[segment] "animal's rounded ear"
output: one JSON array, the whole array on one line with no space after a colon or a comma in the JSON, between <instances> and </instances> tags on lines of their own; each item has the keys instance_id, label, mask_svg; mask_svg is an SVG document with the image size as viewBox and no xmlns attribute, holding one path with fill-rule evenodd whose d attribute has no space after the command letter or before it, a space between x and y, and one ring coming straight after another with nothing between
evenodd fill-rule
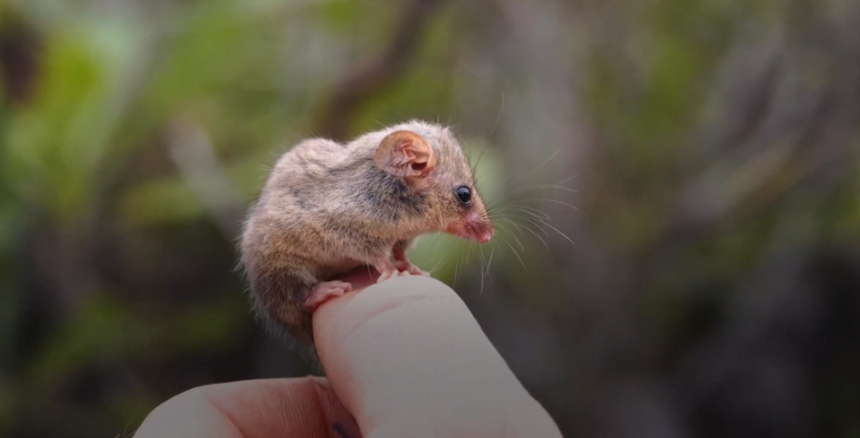
<instances>
[{"instance_id":1,"label":"animal's rounded ear","mask_svg":"<svg viewBox=\"0 0 860 438\"><path fill-rule=\"evenodd\" d=\"M412 131L400 130L387 135L380 143L376 150L374 158L377 167L395 176L403 178L420 178L429 174L436 167L436 158L432 148L424 138Z\"/></svg>"}]
</instances>

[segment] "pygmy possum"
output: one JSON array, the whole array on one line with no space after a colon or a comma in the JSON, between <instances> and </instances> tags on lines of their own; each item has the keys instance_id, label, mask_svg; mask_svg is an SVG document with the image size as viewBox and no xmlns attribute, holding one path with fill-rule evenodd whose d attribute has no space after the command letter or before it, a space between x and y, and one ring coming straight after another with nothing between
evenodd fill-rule
<instances>
[{"instance_id":1,"label":"pygmy possum","mask_svg":"<svg viewBox=\"0 0 860 438\"><path fill-rule=\"evenodd\" d=\"M469 161L449 128L421 121L410 121L360 136L346 145L318 137L304 140L282 155L268 177L257 202L251 207L241 238L241 263L248 278L257 314L272 326L286 332L299 341L313 345L311 318L314 310L324 302L352 290L352 285L338 277L354 269L364 267L378 271L378 282L402 275L429 275L408 261L406 251L417 237L425 233L445 232L484 244L493 237L493 227L484 204L476 189Z\"/></svg>"}]
</instances>

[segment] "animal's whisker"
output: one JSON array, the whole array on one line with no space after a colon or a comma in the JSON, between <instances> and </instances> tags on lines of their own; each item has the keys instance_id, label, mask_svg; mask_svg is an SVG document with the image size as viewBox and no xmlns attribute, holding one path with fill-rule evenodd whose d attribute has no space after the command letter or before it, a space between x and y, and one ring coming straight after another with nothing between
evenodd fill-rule
<instances>
[{"instance_id":1,"label":"animal's whisker","mask_svg":"<svg viewBox=\"0 0 860 438\"><path fill-rule=\"evenodd\" d=\"M534 198L539 201L540 201L556 203L562 205L569 207L574 210L579 210L579 208L569 203L562 201L549 198Z\"/></svg>"},{"instance_id":2,"label":"animal's whisker","mask_svg":"<svg viewBox=\"0 0 860 438\"><path fill-rule=\"evenodd\" d=\"M521 241L519 240L515 234L506 228L504 227L499 227L499 230L505 233L513 238L517 243L522 251L525 251L525 248Z\"/></svg>"},{"instance_id":3,"label":"animal's whisker","mask_svg":"<svg viewBox=\"0 0 860 438\"><path fill-rule=\"evenodd\" d=\"M513 217L527 221L538 228L548 238L549 234L543 227L543 225L547 225L543 222L540 222L532 218L526 216L510 215ZM520 225L524 226L526 225L522 224Z\"/></svg>"},{"instance_id":4,"label":"animal's whisker","mask_svg":"<svg viewBox=\"0 0 860 438\"><path fill-rule=\"evenodd\" d=\"M551 190L557 190L569 193L579 193L578 190L556 184L549 184L551 185L531 186L525 186L514 189L508 192L507 195L508 199L515 200L522 200L524 195L536 192L547 192Z\"/></svg>"},{"instance_id":5,"label":"animal's whisker","mask_svg":"<svg viewBox=\"0 0 860 438\"><path fill-rule=\"evenodd\" d=\"M483 251L483 248L479 246L478 248L481 256L480 277L481 280L479 294L482 294L484 286L484 282L485 274L484 270L485 258Z\"/></svg>"},{"instance_id":6,"label":"animal's whisker","mask_svg":"<svg viewBox=\"0 0 860 438\"><path fill-rule=\"evenodd\" d=\"M552 219L550 215L541 210L531 207L525 206L521 206L520 209L523 212L531 215L534 217L539 218L543 220L547 220L547 221Z\"/></svg>"},{"instance_id":7,"label":"animal's whisker","mask_svg":"<svg viewBox=\"0 0 860 438\"><path fill-rule=\"evenodd\" d=\"M520 177L523 180L528 180L538 172L548 165L565 147L559 147L556 151L547 158L544 162L527 174ZM514 177L509 177L504 183L508 183L513 181Z\"/></svg>"},{"instance_id":8,"label":"animal's whisker","mask_svg":"<svg viewBox=\"0 0 860 438\"><path fill-rule=\"evenodd\" d=\"M563 237L570 242L570 243L575 245L575 242L566 234L561 231L556 227L546 222L543 222L544 225L549 227L557 233Z\"/></svg>"},{"instance_id":9,"label":"animal's whisker","mask_svg":"<svg viewBox=\"0 0 860 438\"><path fill-rule=\"evenodd\" d=\"M442 257L432 268L427 271L431 274L432 274L438 269L446 259L445 257Z\"/></svg>"},{"instance_id":10,"label":"animal's whisker","mask_svg":"<svg viewBox=\"0 0 860 438\"><path fill-rule=\"evenodd\" d=\"M514 195L518 195L531 192L546 190L558 190L571 193L579 193L579 191L572 188L555 185L546 185L542 186L530 187L525 187L514 190L508 193L508 196Z\"/></svg>"},{"instance_id":11,"label":"animal's whisker","mask_svg":"<svg viewBox=\"0 0 860 438\"><path fill-rule=\"evenodd\" d=\"M518 213L528 214L529 216L544 220L551 220L552 218L547 214L540 210L525 206L519 206L509 210L500 212L505 214Z\"/></svg>"},{"instance_id":12,"label":"animal's whisker","mask_svg":"<svg viewBox=\"0 0 860 438\"><path fill-rule=\"evenodd\" d=\"M516 249L508 242L504 242L512 251L519 261L525 271L527 268L524 262Z\"/></svg>"},{"instance_id":13,"label":"animal's whisker","mask_svg":"<svg viewBox=\"0 0 860 438\"><path fill-rule=\"evenodd\" d=\"M459 269L463 262L463 260L465 256L465 252L463 251L457 251L460 253L460 257L458 261L455 265L455 272L454 276L453 285L456 285L459 277Z\"/></svg>"},{"instance_id":14,"label":"animal's whisker","mask_svg":"<svg viewBox=\"0 0 860 438\"><path fill-rule=\"evenodd\" d=\"M524 224L518 224L533 235L538 239L539 239L546 249L549 251L550 249L546 241L539 235L530 227ZM541 229L542 232L543 230L546 234L545 230Z\"/></svg>"},{"instance_id":15,"label":"animal's whisker","mask_svg":"<svg viewBox=\"0 0 860 438\"><path fill-rule=\"evenodd\" d=\"M497 245L493 245L491 249L491 253L489 261L487 268L487 272L490 280L490 284L492 284L493 283L493 279L492 275L489 275L492 264L494 254L497 247Z\"/></svg>"}]
</instances>

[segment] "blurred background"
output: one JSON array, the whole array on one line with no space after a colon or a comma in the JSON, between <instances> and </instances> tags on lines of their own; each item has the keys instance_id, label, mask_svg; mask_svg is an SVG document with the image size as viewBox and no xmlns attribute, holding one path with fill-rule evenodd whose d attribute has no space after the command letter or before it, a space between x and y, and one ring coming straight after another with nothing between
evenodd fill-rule
<instances>
[{"instance_id":1,"label":"blurred background","mask_svg":"<svg viewBox=\"0 0 860 438\"><path fill-rule=\"evenodd\" d=\"M0 435L16 438L129 436L154 406L191 386L234 380L306 374L309 370L282 341L266 335L252 318L242 277L235 271L240 224L276 157L305 136L318 135L342 140L413 117L451 124L479 167L479 186L498 206L495 243L482 248L430 236L413 251L417 263L457 289L516 374L570 437L860 437L860 3L853 0L554 1L334 0L1 0L0 5Z\"/></svg>"}]
</instances>

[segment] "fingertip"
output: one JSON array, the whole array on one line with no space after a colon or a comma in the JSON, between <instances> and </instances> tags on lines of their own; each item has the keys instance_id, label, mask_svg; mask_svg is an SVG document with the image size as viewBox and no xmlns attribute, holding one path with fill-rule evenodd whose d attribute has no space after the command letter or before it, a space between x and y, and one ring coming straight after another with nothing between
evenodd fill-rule
<instances>
[{"instance_id":1,"label":"fingertip","mask_svg":"<svg viewBox=\"0 0 860 438\"><path fill-rule=\"evenodd\" d=\"M447 301L446 306L468 314L468 309L454 290L442 282L429 276L405 276L392 278L369 286L358 291L346 294L338 299L329 302L314 313L314 333L320 357L325 366L327 357L342 351L343 343L350 342L353 333L383 314L420 301L430 299Z\"/></svg>"},{"instance_id":2,"label":"fingertip","mask_svg":"<svg viewBox=\"0 0 860 438\"><path fill-rule=\"evenodd\" d=\"M489 341L461 299L451 288L435 279L421 276L394 278L332 301L319 309L314 318L315 336L320 357L330 381L344 405L353 415L363 431L403 431L404 426L413 432L431 428L466 431L494 430L507 425L535 401L525 390Z\"/></svg>"}]
</instances>

